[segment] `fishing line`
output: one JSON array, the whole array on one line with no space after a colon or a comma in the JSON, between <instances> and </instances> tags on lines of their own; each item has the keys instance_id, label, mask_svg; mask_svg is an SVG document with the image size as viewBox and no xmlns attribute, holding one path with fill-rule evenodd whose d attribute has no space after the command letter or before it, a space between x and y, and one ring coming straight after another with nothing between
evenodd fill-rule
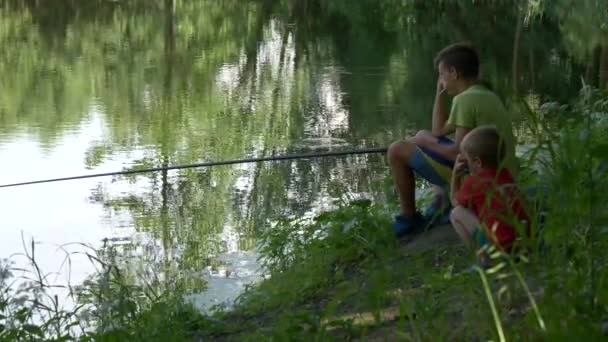
<instances>
[{"instance_id":1,"label":"fishing line","mask_svg":"<svg viewBox=\"0 0 608 342\"><path fill-rule=\"evenodd\" d=\"M0 188L4 188L46 183L92 178L104 177L122 175L146 173L168 170L173 170L210 167L217 166L239 164L275 161L302 159L331 157L351 155L383 153L387 153L387 148L383 147L376 147L374 148L367 148L354 150L327 152L306 153L255 158L241 159L212 162L204 162L192 164L179 165L129 170L83 175L30 181L0 185Z\"/></svg>"}]
</instances>

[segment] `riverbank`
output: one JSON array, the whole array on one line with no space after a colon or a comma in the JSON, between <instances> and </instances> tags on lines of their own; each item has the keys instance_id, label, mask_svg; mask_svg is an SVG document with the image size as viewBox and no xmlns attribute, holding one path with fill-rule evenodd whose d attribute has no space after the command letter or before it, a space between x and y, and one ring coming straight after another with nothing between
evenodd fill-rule
<instances>
[{"instance_id":1,"label":"riverbank","mask_svg":"<svg viewBox=\"0 0 608 342\"><path fill-rule=\"evenodd\" d=\"M492 315L479 274L466 272L473 258L461 245L450 226L437 227L410 240L396 242L387 235L385 240L373 240L374 227L361 227L352 230L343 238L326 237L327 242L313 249L306 257L280 270L278 264L269 266L275 270L272 277L243 295L235 311L217 316L220 322L229 322L202 333L207 338L230 340L253 340L272 336L279 340L313 339L318 340L334 339L338 340L355 338L401 340L458 339L470 336L494 336ZM502 282L489 280L493 293L504 285L508 286L497 299L500 304L501 324L509 324L534 313L525 292L516 290L517 285L512 272L502 270L490 278L509 275L509 279ZM382 222L385 215L375 216L380 212L368 204L358 203L339 214L334 213L331 218L345 215ZM517 266L520 272L524 269L531 272L535 265ZM341 240L351 241L349 245L342 244ZM479 322L473 325L462 322Z\"/></svg>"},{"instance_id":2,"label":"riverbank","mask_svg":"<svg viewBox=\"0 0 608 342\"><path fill-rule=\"evenodd\" d=\"M273 276L246 292L232 312L216 314L216 322L197 334L203 340L257 340L261 339L292 340L475 340L485 339L506 340L569 340L584 337L588 340L602 339L601 326L606 307L606 293L601 284L606 280L605 255L595 255L596 286L588 284L588 273L581 273L582 260L567 262L552 248L532 255L527 262L515 263L509 259L487 272L467 272L474 259L463 247L449 226L438 227L409 241L395 242L389 235L376 240L377 229L386 220L381 210L366 203L357 203L350 207L326 215L316 222L317 227L329 227L331 232L343 231L338 235L328 235L322 243L313 242L305 253L300 253L296 247L289 257L292 261L282 265L283 258L269 263ZM566 253L576 260L589 251L570 246ZM595 242L598 251L608 246L604 238ZM352 225L354 221L365 223L344 233L344 228Z\"/></svg>"}]
</instances>

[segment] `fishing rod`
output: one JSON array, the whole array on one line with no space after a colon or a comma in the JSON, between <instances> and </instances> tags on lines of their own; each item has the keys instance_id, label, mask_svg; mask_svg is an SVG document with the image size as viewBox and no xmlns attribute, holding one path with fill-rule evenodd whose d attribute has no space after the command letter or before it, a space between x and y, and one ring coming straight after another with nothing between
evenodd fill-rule
<instances>
[{"instance_id":1,"label":"fishing rod","mask_svg":"<svg viewBox=\"0 0 608 342\"><path fill-rule=\"evenodd\" d=\"M275 161L302 159L331 157L351 155L382 153L387 153L387 147L373 147L355 150L351 150L330 152L305 153L288 155L283 155L255 158L241 159L213 162L204 162L192 164L178 165L140 169L119 171L102 173L74 176L30 181L0 185L0 188L4 188L46 183L101 177L134 174L155 172L167 170L172 170L209 167L216 166L239 164Z\"/></svg>"}]
</instances>

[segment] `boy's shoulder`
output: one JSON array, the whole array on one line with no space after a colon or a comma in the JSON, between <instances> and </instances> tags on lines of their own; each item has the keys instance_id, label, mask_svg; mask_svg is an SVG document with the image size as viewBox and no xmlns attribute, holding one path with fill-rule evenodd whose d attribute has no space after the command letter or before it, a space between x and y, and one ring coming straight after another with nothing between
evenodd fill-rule
<instances>
[{"instance_id":1,"label":"boy's shoulder","mask_svg":"<svg viewBox=\"0 0 608 342\"><path fill-rule=\"evenodd\" d=\"M467 189L467 191L476 193L479 192L484 192L484 190L492 186L494 178L490 175L484 172L477 174L472 174L465 177L463 184L463 189Z\"/></svg>"},{"instance_id":2,"label":"boy's shoulder","mask_svg":"<svg viewBox=\"0 0 608 342\"><path fill-rule=\"evenodd\" d=\"M489 102L495 104L496 101L500 102L498 95L491 90L482 85L473 85L459 94L454 97L453 101L461 103L470 103Z\"/></svg>"},{"instance_id":3,"label":"boy's shoulder","mask_svg":"<svg viewBox=\"0 0 608 342\"><path fill-rule=\"evenodd\" d=\"M480 180L488 181L492 181L493 183L498 184L515 183L515 179L514 179L513 175L508 168L503 167L498 169L488 168L490 169L485 169L477 175Z\"/></svg>"},{"instance_id":4,"label":"boy's shoulder","mask_svg":"<svg viewBox=\"0 0 608 342\"><path fill-rule=\"evenodd\" d=\"M511 173L506 169L504 168L500 170L491 169L487 169L477 174L468 176L463 183L468 183L468 188L476 192L480 191L483 192L491 188L495 188L505 184L509 184L514 183L514 179Z\"/></svg>"}]
</instances>

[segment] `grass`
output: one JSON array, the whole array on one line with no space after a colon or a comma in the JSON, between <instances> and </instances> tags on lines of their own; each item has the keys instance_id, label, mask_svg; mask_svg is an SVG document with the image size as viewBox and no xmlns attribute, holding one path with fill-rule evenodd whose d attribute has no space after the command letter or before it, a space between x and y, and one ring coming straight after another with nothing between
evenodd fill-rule
<instances>
[{"instance_id":1,"label":"grass","mask_svg":"<svg viewBox=\"0 0 608 342\"><path fill-rule=\"evenodd\" d=\"M530 112L527 130L536 139L535 146L524 157L523 186L542 185L550 189L548 195L539 198L530 208L548 208L548 215L541 233L537 219L532 226L540 235L525 241L528 253L516 259L492 251L497 266L485 271L463 272L474 262L474 256L459 243L439 244L421 249L422 244L397 242L389 227L396 204L394 198L387 204L356 201L308 220L299 219L280 222L262 235L259 242L262 261L270 277L258 284L251 286L238 298L234 309L203 316L183 301L178 281L159 288L154 278L131 279L114 259L90 253L89 257L99 268L99 272L83 285L68 290L77 306L62 310L35 261L35 245L31 244L26 254L31 266L26 274L28 286L16 289L13 285L15 269L5 262L0 269L0 340L110 341L129 340L313 340L394 340L415 341L456 340L537 341L602 340L601 327L608 317L608 255L604 252L608 247L608 145L604 138L608 132L608 101L604 94L584 87L578 103Z\"/></svg>"},{"instance_id":2,"label":"grass","mask_svg":"<svg viewBox=\"0 0 608 342\"><path fill-rule=\"evenodd\" d=\"M179 282L164 282L162 287L157 286L158 279L143 276L133 280L127 270L129 266L118 262L110 256L115 254L111 246L99 252L90 247L81 245L86 252L77 252L84 254L98 270L88 279L78 286L56 286L50 281L55 273L43 273L36 261L36 244L32 241L24 246L24 253L19 257L25 257L26 263L17 268L10 259L0 260L0 341L114 341L133 340L140 341L159 340L189 340L207 321L197 310L184 302ZM66 252L66 263L70 263L71 253ZM60 297L57 293L67 293L65 298Z\"/></svg>"}]
</instances>

